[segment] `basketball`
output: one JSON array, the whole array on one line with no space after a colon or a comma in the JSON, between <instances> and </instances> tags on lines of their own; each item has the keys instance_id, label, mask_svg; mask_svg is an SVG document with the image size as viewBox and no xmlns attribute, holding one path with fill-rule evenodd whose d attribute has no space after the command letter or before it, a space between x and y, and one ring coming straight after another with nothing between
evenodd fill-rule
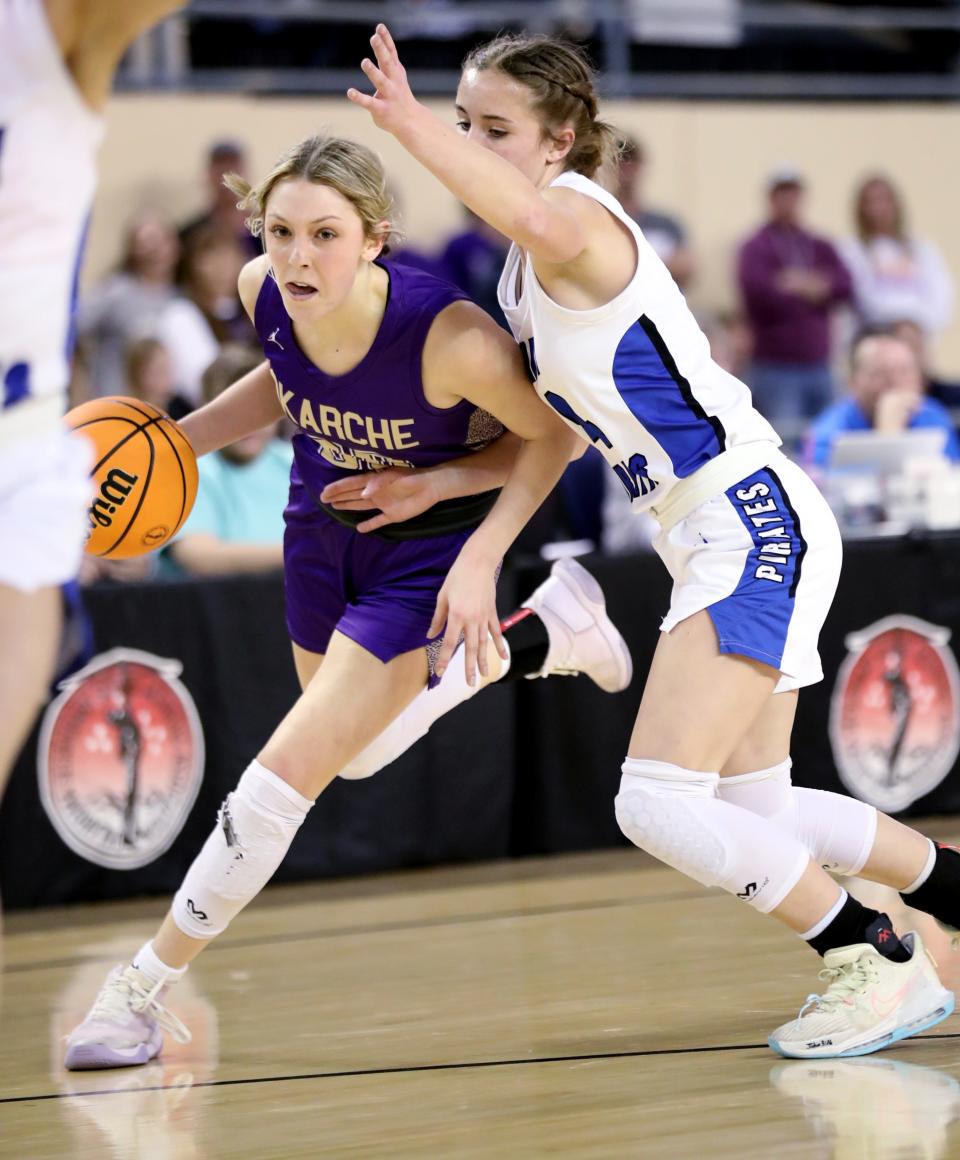
<instances>
[{"instance_id":1,"label":"basketball","mask_svg":"<svg viewBox=\"0 0 960 1160\"><path fill-rule=\"evenodd\" d=\"M98 557L125 558L140 556L167 543L183 525L193 507L198 485L196 458L190 443L177 424L158 408L134 398L106 397L85 402L66 414L66 423L91 441L96 454L91 474L97 489L89 511L90 529L85 551Z\"/></svg>"}]
</instances>

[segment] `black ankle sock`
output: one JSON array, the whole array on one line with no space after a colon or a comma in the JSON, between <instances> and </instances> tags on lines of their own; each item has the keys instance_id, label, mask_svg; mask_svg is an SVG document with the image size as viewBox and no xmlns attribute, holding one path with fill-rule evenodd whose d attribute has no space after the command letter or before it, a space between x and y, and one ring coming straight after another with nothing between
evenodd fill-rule
<instances>
[{"instance_id":1,"label":"black ankle sock","mask_svg":"<svg viewBox=\"0 0 960 1160\"><path fill-rule=\"evenodd\" d=\"M856 944L868 943L873 946L885 957L897 962L909 961L910 955L893 930L888 916L867 908L849 895L841 909L822 932L807 940L810 946L822 956L829 950Z\"/></svg>"},{"instance_id":2,"label":"black ankle sock","mask_svg":"<svg viewBox=\"0 0 960 1160\"><path fill-rule=\"evenodd\" d=\"M943 924L955 929L960 929L960 851L953 847L936 843L936 852L934 864L930 874L921 886L911 893L900 895L906 905L931 915Z\"/></svg>"},{"instance_id":3,"label":"black ankle sock","mask_svg":"<svg viewBox=\"0 0 960 1160\"><path fill-rule=\"evenodd\" d=\"M532 610L521 608L503 621L501 625L511 653L511 667L503 681L507 682L521 679L529 675L537 673L541 670L546 659L549 648L549 637L544 623Z\"/></svg>"}]
</instances>

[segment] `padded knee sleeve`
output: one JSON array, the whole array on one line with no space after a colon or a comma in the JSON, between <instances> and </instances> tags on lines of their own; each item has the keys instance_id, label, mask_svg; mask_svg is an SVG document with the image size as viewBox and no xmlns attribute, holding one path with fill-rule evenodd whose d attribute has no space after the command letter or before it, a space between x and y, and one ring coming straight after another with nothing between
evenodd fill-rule
<instances>
[{"instance_id":1,"label":"padded knee sleeve","mask_svg":"<svg viewBox=\"0 0 960 1160\"><path fill-rule=\"evenodd\" d=\"M227 796L219 812L217 824L190 868L173 901L172 914L177 927L188 936L199 939L209 939L221 933L235 916L267 883L282 861L296 833L313 803L255 760L241 777L236 790Z\"/></svg>"},{"instance_id":2,"label":"padded knee sleeve","mask_svg":"<svg viewBox=\"0 0 960 1160\"><path fill-rule=\"evenodd\" d=\"M717 886L749 903L764 914L776 908L797 882L809 864L809 853L800 843L763 818L723 801L717 795L718 774L685 770L666 763L628 758L623 767L623 776L616 802L616 816L622 832L636 845L705 886Z\"/></svg>"},{"instance_id":3,"label":"padded knee sleeve","mask_svg":"<svg viewBox=\"0 0 960 1160\"><path fill-rule=\"evenodd\" d=\"M397 718L355 758L339 772L339 777L350 780L357 780L370 777L393 762L429 731L433 724L442 716L480 691L481 685L472 687L467 683L461 647L455 652L439 686L423 689ZM501 671L497 679L501 681L509 669L510 661L501 661Z\"/></svg>"},{"instance_id":4,"label":"padded knee sleeve","mask_svg":"<svg viewBox=\"0 0 960 1160\"><path fill-rule=\"evenodd\" d=\"M824 869L837 875L856 875L869 859L876 833L877 815L874 807L846 795L792 786L790 774L791 762L789 758L777 766L720 780L718 792L721 799L765 817L799 840Z\"/></svg>"},{"instance_id":5,"label":"padded knee sleeve","mask_svg":"<svg viewBox=\"0 0 960 1160\"><path fill-rule=\"evenodd\" d=\"M796 801L791 779L792 762L789 757L774 767L730 777L721 777L718 786L718 796L723 800L785 826L791 832L795 832Z\"/></svg>"}]
</instances>

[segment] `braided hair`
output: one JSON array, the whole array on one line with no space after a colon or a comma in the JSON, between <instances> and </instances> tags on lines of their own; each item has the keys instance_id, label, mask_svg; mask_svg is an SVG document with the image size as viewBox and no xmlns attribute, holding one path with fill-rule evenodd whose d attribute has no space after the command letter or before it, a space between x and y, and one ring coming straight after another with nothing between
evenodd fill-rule
<instances>
[{"instance_id":1,"label":"braided hair","mask_svg":"<svg viewBox=\"0 0 960 1160\"><path fill-rule=\"evenodd\" d=\"M593 69L584 51L578 46L555 37L520 33L502 35L472 50L463 61L463 69L496 69L529 89L532 94L532 108L541 124L544 135L551 135L568 123L575 132L575 141L565 160L565 168L592 178L600 168L615 158L617 147L616 133L611 126L598 119L598 102Z\"/></svg>"}]
</instances>

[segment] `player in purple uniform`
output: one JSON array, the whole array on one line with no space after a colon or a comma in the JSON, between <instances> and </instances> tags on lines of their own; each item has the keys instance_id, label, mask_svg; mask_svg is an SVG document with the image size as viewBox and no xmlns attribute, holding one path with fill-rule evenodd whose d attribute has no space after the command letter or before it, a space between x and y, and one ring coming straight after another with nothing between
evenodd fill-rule
<instances>
[{"instance_id":1,"label":"player in purple uniform","mask_svg":"<svg viewBox=\"0 0 960 1160\"><path fill-rule=\"evenodd\" d=\"M128 965L112 971L86 1019L67 1039L66 1066L75 1069L143 1064L160 1052L163 1027L182 1040L190 1034L160 1003L166 988L271 878L318 794L335 776L368 777L404 750L445 712L488 681L513 676L583 671L609 692L625 687L631 676L630 654L605 613L602 594L590 575L573 562L561 564L531 597L504 637L495 612L493 570L472 555L473 534L480 524L501 554L555 483L571 454L574 440L531 390L517 346L489 317L454 288L418 270L377 262L390 235L390 203L380 162L367 148L341 139L313 137L287 153L258 188L230 179L267 251L242 271L239 291L269 360L182 423L199 455L225 445L286 415L297 427L284 548L288 626L303 693L223 804L215 828L188 873L159 932ZM447 601L445 576L457 560L474 570L478 585ZM446 657L463 644L445 676L434 662L444 622ZM430 487L410 487L410 470L430 475ZM358 494L349 481L365 472L370 484Z\"/></svg>"}]
</instances>

